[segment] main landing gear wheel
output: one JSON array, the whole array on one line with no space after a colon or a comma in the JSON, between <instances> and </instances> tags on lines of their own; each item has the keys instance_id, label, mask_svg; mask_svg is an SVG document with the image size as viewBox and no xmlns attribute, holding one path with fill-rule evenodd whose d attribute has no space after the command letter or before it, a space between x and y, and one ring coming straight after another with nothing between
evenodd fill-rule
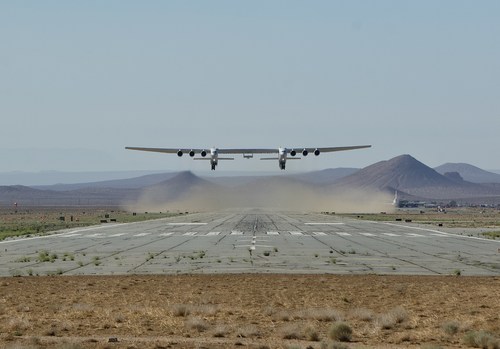
<instances>
[{"instance_id":1,"label":"main landing gear wheel","mask_svg":"<svg viewBox=\"0 0 500 349\"><path fill-rule=\"evenodd\" d=\"M215 164L211 164L211 170L215 170L216 165Z\"/></svg>"}]
</instances>

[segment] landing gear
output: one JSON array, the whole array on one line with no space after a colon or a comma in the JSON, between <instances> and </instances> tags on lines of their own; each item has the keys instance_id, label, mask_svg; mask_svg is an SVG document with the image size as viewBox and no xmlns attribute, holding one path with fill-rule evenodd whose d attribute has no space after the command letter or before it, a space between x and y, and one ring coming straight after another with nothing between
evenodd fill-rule
<instances>
[{"instance_id":1,"label":"landing gear","mask_svg":"<svg viewBox=\"0 0 500 349\"><path fill-rule=\"evenodd\" d=\"M213 163L211 165L211 170L215 170L216 165L217 164Z\"/></svg>"},{"instance_id":2,"label":"landing gear","mask_svg":"<svg viewBox=\"0 0 500 349\"><path fill-rule=\"evenodd\" d=\"M281 170L285 170L285 163L280 163L280 168Z\"/></svg>"}]
</instances>

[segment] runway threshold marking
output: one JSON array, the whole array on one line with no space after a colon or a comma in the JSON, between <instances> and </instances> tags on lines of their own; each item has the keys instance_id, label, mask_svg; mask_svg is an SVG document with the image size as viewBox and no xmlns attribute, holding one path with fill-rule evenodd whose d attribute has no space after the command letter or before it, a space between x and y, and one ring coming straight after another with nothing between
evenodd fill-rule
<instances>
[{"instance_id":1,"label":"runway threshold marking","mask_svg":"<svg viewBox=\"0 0 500 349\"><path fill-rule=\"evenodd\" d=\"M119 237L125 235L127 235L127 233L117 233L115 234L109 235L109 237Z\"/></svg>"},{"instance_id":2,"label":"runway threshold marking","mask_svg":"<svg viewBox=\"0 0 500 349\"><path fill-rule=\"evenodd\" d=\"M279 235L279 232L275 231L269 231L268 230L267 235Z\"/></svg>"},{"instance_id":3,"label":"runway threshold marking","mask_svg":"<svg viewBox=\"0 0 500 349\"><path fill-rule=\"evenodd\" d=\"M243 235L244 233L240 231L231 231L230 235Z\"/></svg>"},{"instance_id":4,"label":"runway threshold marking","mask_svg":"<svg viewBox=\"0 0 500 349\"><path fill-rule=\"evenodd\" d=\"M209 232L205 235L203 236L216 236L220 234L222 232Z\"/></svg>"},{"instance_id":5,"label":"runway threshold marking","mask_svg":"<svg viewBox=\"0 0 500 349\"><path fill-rule=\"evenodd\" d=\"M307 225L343 225L346 223L338 222L310 222L306 223L303 224Z\"/></svg>"},{"instance_id":6,"label":"runway threshold marking","mask_svg":"<svg viewBox=\"0 0 500 349\"><path fill-rule=\"evenodd\" d=\"M150 233L140 233L138 234L133 235L136 237L141 237L146 236L152 234Z\"/></svg>"},{"instance_id":7,"label":"runway threshold marking","mask_svg":"<svg viewBox=\"0 0 500 349\"><path fill-rule=\"evenodd\" d=\"M304 234L302 232L298 231L290 231L290 233L289 231L290 235L295 236L303 236Z\"/></svg>"},{"instance_id":8,"label":"runway threshold marking","mask_svg":"<svg viewBox=\"0 0 500 349\"><path fill-rule=\"evenodd\" d=\"M208 223L191 222L176 222L172 223L168 223L168 225L176 226L189 225L207 225Z\"/></svg>"},{"instance_id":9,"label":"runway threshold marking","mask_svg":"<svg viewBox=\"0 0 500 349\"><path fill-rule=\"evenodd\" d=\"M351 236L351 234L346 232L336 232L337 235L344 236Z\"/></svg>"},{"instance_id":10,"label":"runway threshold marking","mask_svg":"<svg viewBox=\"0 0 500 349\"><path fill-rule=\"evenodd\" d=\"M323 232L313 232L314 235L319 236L326 236L327 234Z\"/></svg>"},{"instance_id":11,"label":"runway threshold marking","mask_svg":"<svg viewBox=\"0 0 500 349\"><path fill-rule=\"evenodd\" d=\"M166 236L170 236L174 234L173 232L168 232L170 233L163 233L159 234L159 236L166 237Z\"/></svg>"},{"instance_id":12,"label":"runway threshold marking","mask_svg":"<svg viewBox=\"0 0 500 349\"><path fill-rule=\"evenodd\" d=\"M401 235L396 234L392 233L381 233L384 235L394 237L400 237Z\"/></svg>"},{"instance_id":13,"label":"runway threshold marking","mask_svg":"<svg viewBox=\"0 0 500 349\"><path fill-rule=\"evenodd\" d=\"M194 236L198 233L196 232L187 232L182 235L186 236Z\"/></svg>"},{"instance_id":14,"label":"runway threshold marking","mask_svg":"<svg viewBox=\"0 0 500 349\"><path fill-rule=\"evenodd\" d=\"M375 236L375 234L371 233L365 233L361 232L360 234L364 236Z\"/></svg>"}]
</instances>

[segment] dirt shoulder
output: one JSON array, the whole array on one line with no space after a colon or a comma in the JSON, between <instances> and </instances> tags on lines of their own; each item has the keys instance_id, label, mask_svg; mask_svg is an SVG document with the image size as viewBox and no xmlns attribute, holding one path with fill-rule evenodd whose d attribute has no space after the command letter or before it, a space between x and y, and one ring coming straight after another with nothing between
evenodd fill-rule
<instances>
[{"instance_id":1,"label":"dirt shoulder","mask_svg":"<svg viewBox=\"0 0 500 349\"><path fill-rule=\"evenodd\" d=\"M328 338L332 326L339 321L347 323L352 329L352 337L346 347L470 347L465 337L468 331L486 331L498 340L500 336L500 277L458 277L400 276L278 275L241 274L237 275L122 276L38 277L0 278L0 347L16 348L89 348L230 348L242 346L252 348L315 348L332 347L335 340ZM116 338L118 342L108 344L109 338Z\"/></svg>"}]
</instances>

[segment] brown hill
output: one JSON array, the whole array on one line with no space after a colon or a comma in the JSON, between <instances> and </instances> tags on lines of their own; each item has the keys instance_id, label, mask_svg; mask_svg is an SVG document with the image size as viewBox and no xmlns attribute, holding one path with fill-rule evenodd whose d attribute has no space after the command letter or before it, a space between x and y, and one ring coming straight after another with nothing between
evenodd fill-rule
<instances>
[{"instance_id":1,"label":"brown hill","mask_svg":"<svg viewBox=\"0 0 500 349\"><path fill-rule=\"evenodd\" d=\"M405 193L415 197L431 199L446 199L467 198L487 196L495 196L500 195L500 191L494 189L490 186L485 186L461 180L459 176L452 174L445 176L432 169L409 155L402 155L389 160L378 162L362 169L354 174L345 177L337 181L331 188L337 191L347 191L353 188L364 190L376 190L384 192L393 192L396 190L401 193Z\"/></svg>"}]
</instances>

